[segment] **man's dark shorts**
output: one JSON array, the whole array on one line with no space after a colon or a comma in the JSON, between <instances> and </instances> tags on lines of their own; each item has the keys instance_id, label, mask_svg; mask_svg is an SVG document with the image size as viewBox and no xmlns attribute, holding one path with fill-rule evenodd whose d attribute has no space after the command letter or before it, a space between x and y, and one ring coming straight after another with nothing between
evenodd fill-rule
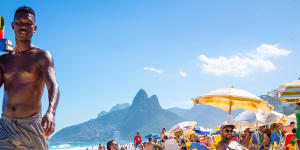
<instances>
[{"instance_id":1,"label":"man's dark shorts","mask_svg":"<svg viewBox=\"0 0 300 150\"><path fill-rule=\"evenodd\" d=\"M10 118L2 114L2 118L0 120L0 150L48 150L48 142L43 135L43 130L41 126L41 116L42 115L38 114L31 117L25 118L20 119Z\"/></svg>"}]
</instances>

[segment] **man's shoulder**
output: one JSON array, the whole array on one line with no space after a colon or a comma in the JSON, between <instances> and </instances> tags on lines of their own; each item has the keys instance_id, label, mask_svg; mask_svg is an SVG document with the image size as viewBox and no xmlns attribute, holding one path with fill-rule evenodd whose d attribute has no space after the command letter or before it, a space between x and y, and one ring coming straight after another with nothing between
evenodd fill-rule
<instances>
[{"instance_id":1,"label":"man's shoulder","mask_svg":"<svg viewBox=\"0 0 300 150\"><path fill-rule=\"evenodd\" d=\"M42 61L48 64L48 63L52 61L52 57L50 52L47 50L34 46L33 50L32 48L32 53L34 53L34 55L38 57L40 61Z\"/></svg>"},{"instance_id":2,"label":"man's shoulder","mask_svg":"<svg viewBox=\"0 0 300 150\"><path fill-rule=\"evenodd\" d=\"M32 51L34 53L38 54L42 56L46 56L51 55L49 51L36 46L33 46Z\"/></svg>"}]
</instances>

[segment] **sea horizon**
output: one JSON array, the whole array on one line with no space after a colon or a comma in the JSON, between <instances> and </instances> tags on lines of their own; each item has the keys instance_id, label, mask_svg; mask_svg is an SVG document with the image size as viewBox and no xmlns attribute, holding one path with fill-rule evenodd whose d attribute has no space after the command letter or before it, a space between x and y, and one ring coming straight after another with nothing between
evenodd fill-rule
<instances>
[{"instance_id":1,"label":"sea horizon","mask_svg":"<svg viewBox=\"0 0 300 150\"><path fill-rule=\"evenodd\" d=\"M96 143L96 142L76 143L68 143L52 144L50 142L49 146L49 150L86 150L87 147L88 149L89 150L98 149L98 146L99 144L107 146L106 145L107 141L105 142L100 142ZM118 141L117 139L117 143L120 145L123 145L132 144L132 142L126 141Z\"/></svg>"}]
</instances>

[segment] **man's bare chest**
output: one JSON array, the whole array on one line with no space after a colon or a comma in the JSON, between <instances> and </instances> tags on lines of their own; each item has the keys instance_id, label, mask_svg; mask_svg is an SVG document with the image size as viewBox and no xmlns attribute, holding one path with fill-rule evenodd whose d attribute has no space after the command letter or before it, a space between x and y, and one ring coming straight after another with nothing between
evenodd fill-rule
<instances>
[{"instance_id":1,"label":"man's bare chest","mask_svg":"<svg viewBox=\"0 0 300 150\"><path fill-rule=\"evenodd\" d=\"M9 81L10 82L16 80L32 80L41 74L40 71L40 69L38 59L31 57L20 57L14 56L16 57L11 57L7 59L2 64L2 69L5 81Z\"/></svg>"}]
</instances>

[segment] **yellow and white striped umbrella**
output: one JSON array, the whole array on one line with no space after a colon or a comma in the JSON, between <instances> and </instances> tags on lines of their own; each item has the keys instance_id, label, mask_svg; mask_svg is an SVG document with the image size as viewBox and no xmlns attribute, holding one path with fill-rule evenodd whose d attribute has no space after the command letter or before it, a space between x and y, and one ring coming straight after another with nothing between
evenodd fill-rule
<instances>
[{"instance_id":1,"label":"yellow and white striped umbrella","mask_svg":"<svg viewBox=\"0 0 300 150\"><path fill-rule=\"evenodd\" d=\"M296 115L294 114L292 114L287 117L292 120L296 120Z\"/></svg>"},{"instance_id":2,"label":"yellow and white striped umbrella","mask_svg":"<svg viewBox=\"0 0 300 150\"><path fill-rule=\"evenodd\" d=\"M247 110L253 112L258 112L259 109L265 112L269 112L272 111L273 107L268 104L268 102L267 102L253 94L244 90L239 89L231 87L232 88L226 88L214 90L207 93L202 96L198 97L194 99L193 100L194 103L200 105L200 104L204 104L219 108L225 111L229 110L229 114L231 114L231 110L233 110L238 109L238 108Z\"/></svg>"},{"instance_id":3,"label":"yellow and white striped umbrella","mask_svg":"<svg viewBox=\"0 0 300 150\"><path fill-rule=\"evenodd\" d=\"M285 102L292 103L296 103L300 102L300 79L292 81L280 86L279 91L280 97L280 101Z\"/></svg>"}]
</instances>

